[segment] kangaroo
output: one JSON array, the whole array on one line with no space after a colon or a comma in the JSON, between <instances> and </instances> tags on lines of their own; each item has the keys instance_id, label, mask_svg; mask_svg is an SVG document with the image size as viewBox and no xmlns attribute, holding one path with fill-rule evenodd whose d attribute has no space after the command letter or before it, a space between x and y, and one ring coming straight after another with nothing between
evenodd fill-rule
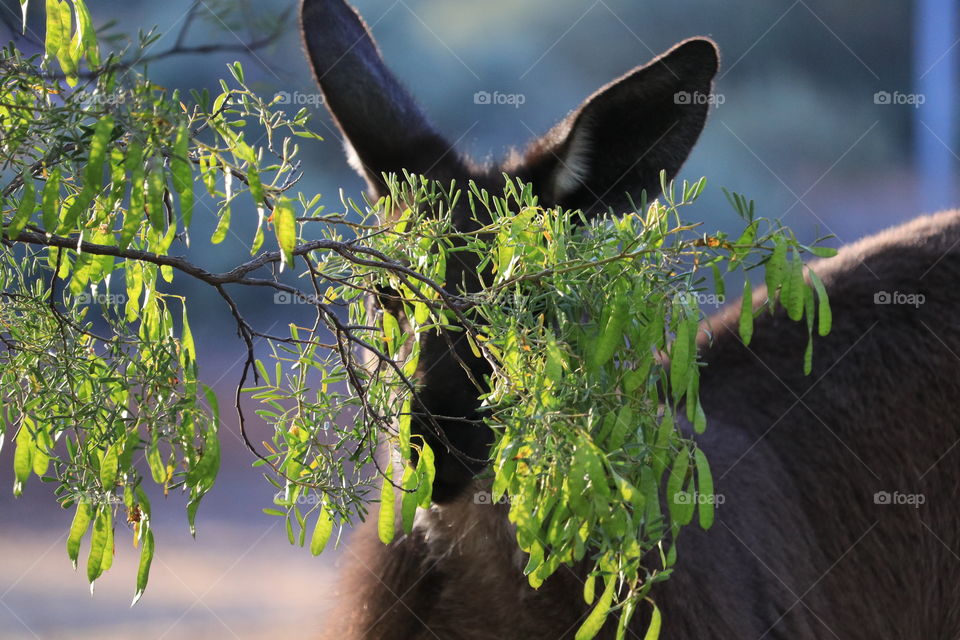
<instances>
[{"instance_id":1,"label":"kangaroo","mask_svg":"<svg viewBox=\"0 0 960 640\"><path fill-rule=\"evenodd\" d=\"M917 219L844 248L837 257L810 265L825 283L833 305L834 330L816 343L813 372L804 377L801 360L807 331L780 312L758 316L749 348L737 336L738 301L707 320L697 342L704 362L700 393L710 426L697 442L711 460L722 505L710 532L689 528L679 536L679 563L672 577L651 591L663 615L662 637L672 640L715 638L956 638L960 633L960 447L960 293L960 212L952 211ZM543 205L581 209L588 215L628 209L644 189L651 198L659 193L659 171L675 177L707 121L707 101L675 99L678 93L709 95L720 60L713 41L692 38L601 88L542 138L496 167L480 166L456 154L385 65L371 33L357 13L342 0L302 0L302 36L316 78L344 139L349 162L366 180L373 197L387 193L383 173L407 170L446 182L472 180L496 193L502 187L502 171L532 184ZM347 548L348 569L337 588L343 601L325 629L331 638L419 639L572 638L589 610L582 597L583 567L563 568L534 591L521 573L524 562L502 507L474 503L492 434L482 423L476 385L488 369L455 334L423 336L417 380L419 401L438 421L413 420L413 431L427 439L437 456L433 506L418 513L413 533L381 546L372 523L360 526ZM449 262L446 281L470 291L479 287L475 258ZM628 637L643 637L650 617L637 614ZM453 211L456 228L471 229L470 211ZM598 637L613 638L613 615ZM760 286L752 301L759 306L768 295Z\"/></svg>"}]
</instances>

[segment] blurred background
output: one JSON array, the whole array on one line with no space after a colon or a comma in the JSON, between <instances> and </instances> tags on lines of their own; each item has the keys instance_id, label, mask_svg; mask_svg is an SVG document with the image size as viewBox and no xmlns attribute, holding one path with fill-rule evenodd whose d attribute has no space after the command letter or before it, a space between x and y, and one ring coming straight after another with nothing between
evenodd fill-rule
<instances>
[{"instance_id":1,"label":"blurred background","mask_svg":"<svg viewBox=\"0 0 960 640\"><path fill-rule=\"evenodd\" d=\"M807 241L831 233L837 246L920 214L956 205L958 39L956 7L952 0L781 0L759 3L748 0L595 1L547 0L356 0L390 65L448 137L477 159L495 159L547 130L597 88L689 36L708 35L718 42L723 55L710 122L680 177L708 176L708 189L693 214L709 229L737 230L740 223L720 192L721 185L756 200L759 215L782 219ZM12 498L11 446L0 454L0 638L242 638L307 636L321 628L333 594L339 550L314 559L305 550L288 546L280 520L261 514L274 494L239 441L235 417L225 411L223 468L217 485L199 509L197 540L190 539L180 495L154 499L158 551L146 596L132 609L136 554L119 532L116 567L97 582L96 596L89 596L84 575L72 571L63 546L72 514L58 509L48 489L32 479L20 501ZM202 0L181 46L224 45L226 51L163 57L149 66L150 78L169 89L217 88L228 61L241 60L248 80L265 95L289 93L293 109L309 106L324 142L301 140L305 194L322 193L328 211L343 211L340 196L360 197L364 184L347 166L330 118L318 101L293 17L269 45L248 51L244 45L265 37L292 0L249 2ZM175 286L188 295L202 373L229 407L244 351L221 300L183 281ZM174 47L192 1L87 0L97 25L116 20L111 32L132 34L156 26L165 34L150 50L156 54ZM235 210L231 237L216 248L196 241L190 257L212 271L230 268L246 257L256 212ZM238 294L248 318L264 332L280 332L307 312L250 293ZM0 42L14 38L21 17L17 0L0 0ZM213 232L213 213L195 223L194 237ZM42 9L37 1L28 28L42 34ZM269 439L267 427L254 419L250 426L255 441ZM28 40L19 39L21 50L37 50Z\"/></svg>"}]
</instances>

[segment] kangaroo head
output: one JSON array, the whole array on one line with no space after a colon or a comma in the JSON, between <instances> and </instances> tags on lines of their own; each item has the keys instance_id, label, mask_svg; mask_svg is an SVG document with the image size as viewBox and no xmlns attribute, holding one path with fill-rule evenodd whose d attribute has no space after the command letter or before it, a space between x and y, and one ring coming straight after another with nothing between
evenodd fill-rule
<instances>
[{"instance_id":1,"label":"kangaroo head","mask_svg":"<svg viewBox=\"0 0 960 640\"><path fill-rule=\"evenodd\" d=\"M709 95L718 65L718 52L712 40L698 38L686 40L660 56L602 87L543 137L531 143L525 152L495 168L480 168L458 154L437 130L387 67L366 24L344 0L303 0L301 15L304 42L316 78L329 109L343 134L349 162L366 179L373 197L387 194L384 175L405 170L447 183L452 179L463 185L470 179L498 194L504 172L531 184L542 205L584 210L587 215L628 210L644 189L651 200L660 193L660 171L674 178L705 126L708 102L689 97ZM474 357L465 341L454 335L425 335L416 377L420 405L437 418L429 424L415 416L413 430L425 437L438 456L434 498L438 503L455 497L487 459L491 433L478 424L479 391L472 380L481 380L488 370L485 362ZM474 265L468 258L448 261L447 286L477 286ZM454 224L462 230L470 227L470 210L453 211Z\"/></svg>"}]
</instances>

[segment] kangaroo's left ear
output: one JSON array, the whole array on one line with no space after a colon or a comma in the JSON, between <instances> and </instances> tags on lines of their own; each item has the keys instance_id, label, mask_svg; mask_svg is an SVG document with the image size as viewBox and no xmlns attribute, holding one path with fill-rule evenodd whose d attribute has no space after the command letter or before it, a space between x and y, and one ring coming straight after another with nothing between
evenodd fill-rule
<instances>
[{"instance_id":1,"label":"kangaroo's left ear","mask_svg":"<svg viewBox=\"0 0 960 640\"><path fill-rule=\"evenodd\" d=\"M588 213L602 212L612 207L617 213L629 208L628 194L638 203L643 189L651 200L660 193L659 171L666 170L669 180L676 175L700 135L707 117L713 80L719 65L718 49L712 40L697 38L682 42L645 66L637 68L599 90L545 136L532 145L524 160L524 166L515 168L538 188L544 204L583 210Z\"/></svg>"},{"instance_id":2,"label":"kangaroo's left ear","mask_svg":"<svg viewBox=\"0 0 960 640\"><path fill-rule=\"evenodd\" d=\"M385 64L371 32L356 11L345 0L302 0L301 11L302 35L313 71L324 96L324 101L344 135L349 161L366 179L373 193L378 196L389 193L382 173L400 173L404 169L448 182L449 176L465 173L456 154L451 152L451 146L433 127L413 99Z\"/></svg>"}]
</instances>

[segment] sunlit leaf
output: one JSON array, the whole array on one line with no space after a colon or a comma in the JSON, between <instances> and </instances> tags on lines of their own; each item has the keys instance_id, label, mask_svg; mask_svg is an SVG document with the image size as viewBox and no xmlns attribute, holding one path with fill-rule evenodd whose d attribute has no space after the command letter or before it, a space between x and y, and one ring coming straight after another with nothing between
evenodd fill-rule
<instances>
[{"instance_id":1,"label":"sunlit leaf","mask_svg":"<svg viewBox=\"0 0 960 640\"><path fill-rule=\"evenodd\" d=\"M150 568L154 553L154 538L152 530L147 528L141 548L141 552L137 574L135 594L130 606L132 606L137 603L142 596L146 588L148 581Z\"/></svg>"},{"instance_id":2,"label":"sunlit leaf","mask_svg":"<svg viewBox=\"0 0 960 640\"><path fill-rule=\"evenodd\" d=\"M277 201L273 213L273 223L276 235L282 254L282 264L290 266L293 260L293 251L296 245L296 220L294 211L290 200L286 198L282 198Z\"/></svg>"},{"instance_id":3,"label":"sunlit leaf","mask_svg":"<svg viewBox=\"0 0 960 640\"><path fill-rule=\"evenodd\" d=\"M393 469L393 465L388 463L384 472L380 495L378 522L377 528L380 541L384 544L389 544L393 539L395 535L395 489L392 482Z\"/></svg>"},{"instance_id":4,"label":"sunlit leaf","mask_svg":"<svg viewBox=\"0 0 960 640\"><path fill-rule=\"evenodd\" d=\"M66 545L68 556L73 565L76 570L78 561L80 544L83 537L89 527L93 514L93 509L90 503L85 497L81 496L77 501L76 511L69 532Z\"/></svg>"}]
</instances>

